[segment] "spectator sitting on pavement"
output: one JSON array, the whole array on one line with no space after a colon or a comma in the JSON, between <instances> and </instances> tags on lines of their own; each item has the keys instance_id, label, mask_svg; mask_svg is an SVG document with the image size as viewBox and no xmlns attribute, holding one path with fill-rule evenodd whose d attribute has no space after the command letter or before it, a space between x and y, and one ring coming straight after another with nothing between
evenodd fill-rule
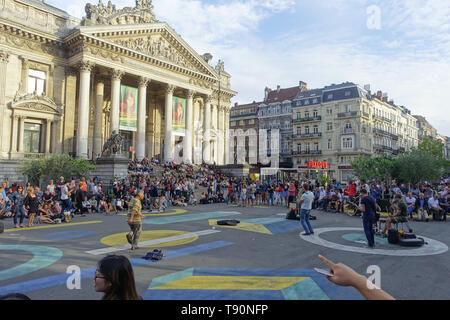
<instances>
[{"instance_id":1,"label":"spectator sitting on pavement","mask_svg":"<svg viewBox=\"0 0 450 320\"><path fill-rule=\"evenodd\" d=\"M55 224L56 222L52 219L53 215L53 214L50 209L50 205L48 204L43 204L41 208L39 208L39 219L40 223Z\"/></svg>"}]
</instances>

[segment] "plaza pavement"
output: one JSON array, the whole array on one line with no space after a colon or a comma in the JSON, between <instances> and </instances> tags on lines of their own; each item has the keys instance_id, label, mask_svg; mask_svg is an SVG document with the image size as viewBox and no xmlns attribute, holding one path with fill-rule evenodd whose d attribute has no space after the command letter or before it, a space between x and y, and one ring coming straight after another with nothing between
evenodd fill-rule
<instances>
[{"instance_id":1,"label":"plaza pavement","mask_svg":"<svg viewBox=\"0 0 450 320\"><path fill-rule=\"evenodd\" d=\"M449 222L410 222L416 233L430 240L430 244L418 249L401 247L387 244L385 239L377 239L379 254L364 248L361 218L338 214L312 211L318 219L311 222L317 234L313 237L300 237L300 221L284 220L287 208L262 206L255 208L246 208L216 204L184 208L173 208L162 214L151 214L146 217L140 241L154 246L133 251L128 249L124 234L129 231L125 216L112 214L94 214L83 217L76 216L70 224L52 225L38 225L31 229L13 229L12 219L5 219L5 232L0 235L0 295L10 292L23 292L33 299L94 300L100 299L102 295L93 291L93 277L97 262L109 252L127 256L133 263L138 293L146 299L219 300L243 299L248 300L363 299L356 290L333 285L323 276L313 271L313 267L326 268L316 256L320 254L335 262L342 262L350 266L360 273L366 274L368 266L379 266L381 273L381 287L398 299L450 299L450 254L447 247L450 243ZM68 274L66 269L74 265L80 272L80 288L69 290L67 286ZM157 263L140 258L154 248L161 248L167 256ZM237 227L216 226L216 220L235 219L242 221ZM349 228L336 231L322 228ZM69 283L77 284L71 277Z\"/></svg>"}]
</instances>

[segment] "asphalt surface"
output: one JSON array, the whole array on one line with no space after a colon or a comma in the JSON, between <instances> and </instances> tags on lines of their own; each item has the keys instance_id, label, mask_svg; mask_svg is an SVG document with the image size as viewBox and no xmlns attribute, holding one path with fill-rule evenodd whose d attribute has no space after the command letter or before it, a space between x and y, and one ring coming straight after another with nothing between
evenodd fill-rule
<instances>
[{"instance_id":1,"label":"asphalt surface","mask_svg":"<svg viewBox=\"0 0 450 320\"><path fill-rule=\"evenodd\" d=\"M354 252L365 246L359 241L364 240L361 218L340 214L312 211L318 219L311 222L315 230L319 231L323 228L350 228L346 230L324 232L309 239L298 235L303 231L299 221L285 220L286 208L274 207L244 208L221 205L207 205L169 210L162 215L154 214L147 216L143 228L146 237L141 236L140 241L171 237L172 242L156 243L150 248L142 247L136 251L118 248L114 253L127 256L133 263L137 289L143 299L181 299L192 300L248 299L263 300L286 299L337 299L342 300L363 298L353 289L334 286L323 276L313 271L315 267L327 269L317 257L320 254L335 262L345 263L360 273L370 276L368 266L378 266L381 273L381 287L397 299L450 299L450 254L447 247L450 243L449 222L409 222L418 235L437 241L420 248L426 254L414 256L416 248L405 248L385 243L386 239L379 239L376 249L400 252L399 255L375 254L368 249L363 252ZM12 219L5 219L5 232L0 235L0 295L11 292L23 292L33 299L52 300L99 300L103 294L93 291L93 277L97 263L106 253L96 255L87 252L126 244L124 233L130 231L124 215L91 214L85 217L75 217L70 224L52 225L39 225L31 229L13 229ZM155 262L144 260L142 256L155 248L162 249L166 255L165 259ZM215 220L236 219L242 222L236 227L224 227L215 225ZM314 239L351 248L346 250L314 243ZM80 283L77 287L76 274L72 270L80 270ZM197 236L185 234L199 232ZM70 284L77 288L69 290ZM436 248L442 252L433 252ZM311 279L299 285L305 279Z\"/></svg>"}]
</instances>

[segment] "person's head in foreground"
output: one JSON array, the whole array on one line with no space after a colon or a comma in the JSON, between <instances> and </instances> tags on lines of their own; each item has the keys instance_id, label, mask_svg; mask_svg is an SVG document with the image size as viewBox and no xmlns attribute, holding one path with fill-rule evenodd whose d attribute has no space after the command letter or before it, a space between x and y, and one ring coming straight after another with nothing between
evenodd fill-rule
<instances>
[{"instance_id":1,"label":"person's head in foreground","mask_svg":"<svg viewBox=\"0 0 450 320\"><path fill-rule=\"evenodd\" d=\"M97 292L103 292L104 294L101 300L141 300L141 299L136 290L133 270L130 262L126 257L117 255L108 255L98 262L98 268L95 273L94 282L94 290Z\"/></svg>"}]
</instances>

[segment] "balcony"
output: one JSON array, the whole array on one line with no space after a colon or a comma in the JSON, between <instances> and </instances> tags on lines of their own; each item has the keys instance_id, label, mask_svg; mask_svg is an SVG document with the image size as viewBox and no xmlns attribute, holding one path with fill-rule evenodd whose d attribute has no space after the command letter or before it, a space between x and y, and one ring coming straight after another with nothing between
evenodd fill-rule
<instances>
[{"instance_id":1,"label":"balcony","mask_svg":"<svg viewBox=\"0 0 450 320\"><path fill-rule=\"evenodd\" d=\"M299 123L310 122L314 122L321 121L321 116L316 116L318 117L309 117L299 118L293 119L293 123Z\"/></svg>"},{"instance_id":2,"label":"balcony","mask_svg":"<svg viewBox=\"0 0 450 320\"><path fill-rule=\"evenodd\" d=\"M373 131L373 133L390 137L391 138L395 141L398 141L399 138L398 135L396 135L386 131L380 129L374 128Z\"/></svg>"},{"instance_id":3,"label":"balcony","mask_svg":"<svg viewBox=\"0 0 450 320\"><path fill-rule=\"evenodd\" d=\"M322 153L322 151L320 150L305 150L301 151L297 150L295 150L291 153L294 155L321 155Z\"/></svg>"},{"instance_id":4,"label":"balcony","mask_svg":"<svg viewBox=\"0 0 450 320\"><path fill-rule=\"evenodd\" d=\"M351 134L355 133L355 130L352 128L344 128L343 131L344 134Z\"/></svg>"},{"instance_id":5,"label":"balcony","mask_svg":"<svg viewBox=\"0 0 450 320\"><path fill-rule=\"evenodd\" d=\"M394 149L391 147L383 145L375 144L374 144L373 148L375 149L373 150L382 151L388 151L392 153L394 152Z\"/></svg>"},{"instance_id":6,"label":"balcony","mask_svg":"<svg viewBox=\"0 0 450 320\"><path fill-rule=\"evenodd\" d=\"M338 113L337 117L339 118L343 118L354 117L358 116L358 112L356 111L354 111L352 112Z\"/></svg>"},{"instance_id":7,"label":"balcony","mask_svg":"<svg viewBox=\"0 0 450 320\"><path fill-rule=\"evenodd\" d=\"M387 122L391 123L392 121L392 120L383 116L378 115L374 114L373 117L373 119L377 119L378 120Z\"/></svg>"},{"instance_id":8,"label":"balcony","mask_svg":"<svg viewBox=\"0 0 450 320\"><path fill-rule=\"evenodd\" d=\"M370 118L370 114L366 112L362 112L362 116L369 119Z\"/></svg>"},{"instance_id":9,"label":"balcony","mask_svg":"<svg viewBox=\"0 0 450 320\"><path fill-rule=\"evenodd\" d=\"M320 138L322 135L322 133L306 133L304 134L298 134L294 135L294 139L298 139L313 138Z\"/></svg>"}]
</instances>

